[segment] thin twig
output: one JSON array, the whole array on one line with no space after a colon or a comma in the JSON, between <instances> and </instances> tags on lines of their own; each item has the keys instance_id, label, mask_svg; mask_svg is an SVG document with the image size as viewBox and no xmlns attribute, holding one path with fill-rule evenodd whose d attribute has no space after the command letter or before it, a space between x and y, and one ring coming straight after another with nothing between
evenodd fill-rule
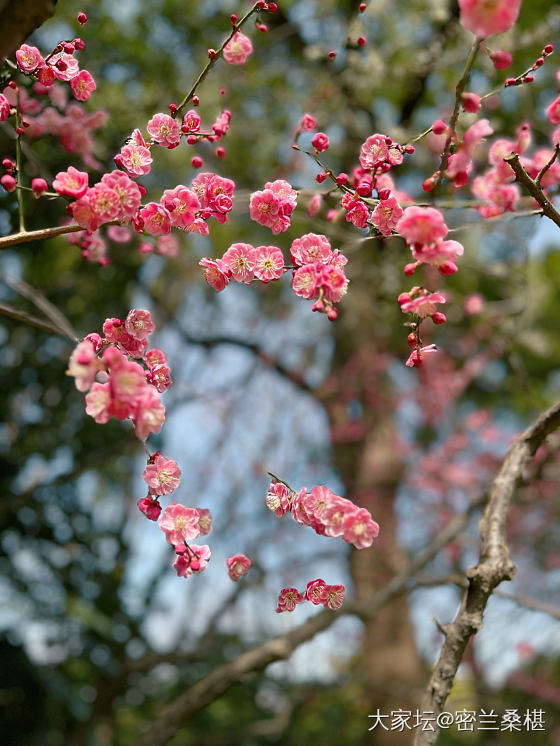
<instances>
[{"instance_id":1,"label":"thin twig","mask_svg":"<svg viewBox=\"0 0 560 746\"><path fill-rule=\"evenodd\" d=\"M560 214L548 199L539 183L530 177L521 163L519 153L512 153L505 157L504 161L508 163L515 173L517 181L524 186L542 208L542 213L550 219L560 227Z\"/></svg>"}]
</instances>

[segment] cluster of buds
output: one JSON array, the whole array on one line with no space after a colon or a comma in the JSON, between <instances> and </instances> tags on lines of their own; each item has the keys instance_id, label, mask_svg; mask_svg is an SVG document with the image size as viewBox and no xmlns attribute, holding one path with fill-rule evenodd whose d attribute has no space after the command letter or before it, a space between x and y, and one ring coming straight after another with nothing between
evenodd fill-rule
<instances>
[{"instance_id":1,"label":"cluster of buds","mask_svg":"<svg viewBox=\"0 0 560 746\"><path fill-rule=\"evenodd\" d=\"M307 583L306 591L302 594L295 588L285 588L280 591L276 612L279 613L286 611L294 611L296 606L304 601L309 601L315 605L322 605L326 608L333 610L339 609L343 603L345 591L345 586L340 584L334 585L327 585L323 579L316 579Z\"/></svg>"},{"instance_id":2,"label":"cluster of buds","mask_svg":"<svg viewBox=\"0 0 560 746\"><path fill-rule=\"evenodd\" d=\"M543 48L539 57L537 57L530 69L515 78L511 77L506 79L504 85L507 87L530 83L534 82L534 77L532 73L544 65L546 59L554 50L554 46L551 44L547 44Z\"/></svg>"}]
</instances>

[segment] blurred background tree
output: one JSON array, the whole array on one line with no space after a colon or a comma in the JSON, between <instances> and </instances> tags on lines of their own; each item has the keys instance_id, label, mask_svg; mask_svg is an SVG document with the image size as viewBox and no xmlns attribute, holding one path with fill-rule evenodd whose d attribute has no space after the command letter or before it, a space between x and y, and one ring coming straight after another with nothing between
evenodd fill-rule
<instances>
[{"instance_id":1,"label":"blurred background tree","mask_svg":"<svg viewBox=\"0 0 560 746\"><path fill-rule=\"evenodd\" d=\"M162 535L137 512L144 456L135 435L120 422L98 426L83 412L83 398L64 375L72 342L6 318L1 324L2 455L1 554L2 743L12 746L135 744L144 728L188 687L244 650L298 625L312 613L301 607L292 615L274 615L276 595L282 585L303 587L313 576L347 584L350 596L363 600L385 585L455 513L464 513L491 480L512 436L557 397L560 344L555 323L560 312L558 234L541 218L499 220L483 226L461 205L444 213L467 250L458 274L445 280L449 323L432 335L442 350L417 371L404 368L407 332L394 297L408 286L401 269L409 252L402 241L369 239L342 219L327 222L328 198L317 216L309 219L305 205L318 188L315 165L289 147L303 111L311 112L332 141L327 160L333 171L351 171L365 137L383 131L402 143L448 113L469 43L453 1L377 1L358 15L357 3L340 0L282 0L266 34L251 30L256 51L241 69L220 64L202 87L200 113L208 123L226 106L234 113L223 160L209 144L197 147L206 169L234 179L237 185L234 213L226 224L213 226L209 237L184 236L178 258L139 254L131 245L111 243L109 267L86 263L64 236L2 251L2 300L36 316L41 296L62 311L80 337L99 328L106 317L122 317L132 307L151 309L159 331L155 342L169 353L174 384L166 398L168 425L152 443L183 468L179 501L210 508L215 518L210 568L187 582L175 576ZM451 620L460 598L461 575L478 557L477 514L402 593L370 621L343 615L288 659L251 674L181 725L171 744L206 744L411 743L411 732L369 731L368 713L418 707L441 637L432 619ZM545 606L558 588L558 462L554 441L542 450L511 512L510 541L519 572L507 598L492 598L483 630L469 648L448 709L545 709L546 732L500 734L500 743L558 743L558 611ZM88 12L83 61L99 85L86 110L105 109L108 122L96 134L95 157L106 167L132 130L181 97L229 28L229 13L242 11L241 2L183 3L177 0L65 2L31 41L44 50L79 33L75 14ZM349 259L350 290L333 325L292 294L287 281L264 287L230 287L218 296L205 285L196 264L201 256L220 256L233 241L271 244L270 232L248 220L248 194L274 178L287 178L301 193L291 229L276 240L285 249L302 232L324 233ZM295 486L327 484L371 510L382 531L372 550L355 552L273 516L263 505L270 470ZM554 57L533 84L501 93L501 106L484 109L496 132L510 138L525 120L532 121L537 145L548 142L544 108L555 95ZM498 42L514 53L515 73L525 70L559 31L560 13L546 0L523 4L519 23ZM51 178L81 157L66 153L52 136L27 143L24 176ZM182 147L159 154L144 184L155 194L192 178L191 149ZM421 146L399 173L399 186L423 200L419 186L439 162L433 151ZM57 202L25 201L31 229L59 223ZM225 557L242 550L255 561L248 577L233 587L225 574ZM470 89L483 93L502 79L488 60L480 59ZM18 223L10 196L0 196L0 230L7 235ZM485 733L466 734L442 731L440 743L489 743ZM2 124L2 154L13 155L12 130ZM472 314L473 293L483 296L482 308Z\"/></svg>"}]
</instances>

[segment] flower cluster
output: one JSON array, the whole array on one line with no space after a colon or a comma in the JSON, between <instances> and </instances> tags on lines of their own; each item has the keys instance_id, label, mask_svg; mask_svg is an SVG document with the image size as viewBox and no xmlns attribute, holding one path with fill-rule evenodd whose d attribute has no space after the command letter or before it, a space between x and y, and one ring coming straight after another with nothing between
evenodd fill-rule
<instances>
[{"instance_id":1,"label":"flower cluster","mask_svg":"<svg viewBox=\"0 0 560 746\"><path fill-rule=\"evenodd\" d=\"M267 507L280 517L290 511L293 517L298 523L312 527L318 534L333 537L342 537L344 541L358 549L369 548L379 533L379 526L372 518L368 510L360 507L348 499L337 495L326 486L314 486L309 493L305 487L296 492L282 482L272 482L269 488L266 500Z\"/></svg>"},{"instance_id":2,"label":"flower cluster","mask_svg":"<svg viewBox=\"0 0 560 746\"><path fill-rule=\"evenodd\" d=\"M297 193L286 180L277 180L265 184L264 190L252 193L250 199L250 217L259 224L270 228L273 234L276 235L287 230L290 225L290 218L296 206L297 200Z\"/></svg>"},{"instance_id":3,"label":"flower cluster","mask_svg":"<svg viewBox=\"0 0 560 746\"><path fill-rule=\"evenodd\" d=\"M131 419L134 424L136 435L142 440L146 440L150 433L159 432L165 419L165 409L159 396L170 384L169 371L164 353L159 349L148 350L148 338L154 328L149 311L132 309L124 321L116 318L107 318L103 325L104 338L94 332L78 344L71 356L67 373L75 378L76 389L86 393L86 413L102 424L107 422L113 417L120 420Z\"/></svg>"},{"instance_id":4,"label":"flower cluster","mask_svg":"<svg viewBox=\"0 0 560 746\"><path fill-rule=\"evenodd\" d=\"M309 233L293 241L290 250L293 272L292 287L296 295L315 302L312 307L313 311L324 312L331 321L338 317L338 311L333 304L340 301L347 290L348 282L343 269L347 262L347 258L337 250L333 250L326 236ZM209 285L217 291L223 290L231 280L248 284L254 280L259 280L264 283L280 279L287 269L282 250L274 246L261 246L257 247L244 243L235 243L228 248L221 259L213 260L205 257L198 262L204 269L204 276Z\"/></svg>"},{"instance_id":5,"label":"flower cluster","mask_svg":"<svg viewBox=\"0 0 560 746\"><path fill-rule=\"evenodd\" d=\"M18 67L24 74L34 78L45 88L52 86L56 80L69 82L74 98L80 101L87 101L96 88L96 84L90 73L86 70L80 71L78 61L74 56L75 52L82 50L86 45L80 37L72 40L60 42L50 54L44 58L36 47L22 44L15 54Z\"/></svg>"},{"instance_id":6,"label":"flower cluster","mask_svg":"<svg viewBox=\"0 0 560 746\"><path fill-rule=\"evenodd\" d=\"M167 542L173 545L177 556L174 565L178 576L185 578L201 572L207 567L211 554L209 546L186 543L209 533L212 527L212 518L208 509L186 507L178 503L172 503L167 506L159 523L159 527L165 534Z\"/></svg>"},{"instance_id":7,"label":"flower cluster","mask_svg":"<svg viewBox=\"0 0 560 746\"><path fill-rule=\"evenodd\" d=\"M344 599L345 589L344 585L327 585L323 579L316 579L307 583L306 591L302 594L295 588L285 588L280 591L276 612L279 613L286 611L294 611L296 606L304 601L309 601L315 605L320 604L329 609L336 610L340 608Z\"/></svg>"},{"instance_id":8,"label":"flower cluster","mask_svg":"<svg viewBox=\"0 0 560 746\"><path fill-rule=\"evenodd\" d=\"M444 240L449 230L441 213L436 208L411 206L406 208L397 225L397 229L409 246L416 262L406 265L405 274L412 275L418 266L423 263L431 264L443 275L450 275L456 272L458 268L456 263L457 257L463 254L464 248L459 242L451 240Z\"/></svg>"}]
</instances>

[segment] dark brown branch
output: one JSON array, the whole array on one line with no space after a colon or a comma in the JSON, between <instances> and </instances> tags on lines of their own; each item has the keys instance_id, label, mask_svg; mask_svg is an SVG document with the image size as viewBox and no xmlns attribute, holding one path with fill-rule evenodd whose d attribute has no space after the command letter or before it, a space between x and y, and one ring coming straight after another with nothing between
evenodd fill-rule
<instances>
[{"instance_id":1,"label":"dark brown branch","mask_svg":"<svg viewBox=\"0 0 560 746\"><path fill-rule=\"evenodd\" d=\"M482 627L484 610L491 594L502 581L513 579L515 568L506 545L506 522L510 502L527 466L538 447L543 443L547 435L560 426L560 402L545 412L510 446L499 472L492 485L484 514L480 522L481 550L479 563L465 572L468 583L459 612L452 623L444 627L445 638L440 655L429 682L423 704L423 710L432 713L437 717L442 711L451 689L468 641ZM436 743L438 731L416 731L414 746L426 746Z\"/></svg>"},{"instance_id":2,"label":"dark brown branch","mask_svg":"<svg viewBox=\"0 0 560 746\"><path fill-rule=\"evenodd\" d=\"M473 511L482 506L482 500L472 504L465 514L456 516L436 535L422 551L416 554L407 567L367 601L346 603L337 613L325 610L290 632L275 638L244 653L233 661L223 664L188 689L170 705L166 706L136 742L136 746L163 746L189 717L220 697L249 673L263 671L270 663L288 658L299 646L327 628L343 614L355 615L364 620L372 620L387 603L410 590L416 574L450 541L454 539L466 525Z\"/></svg>"},{"instance_id":3,"label":"dark brown branch","mask_svg":"<svg viewBox=\"0 0 560 746\"><path fill-rule=\"evenodd\" d=\"M525 187L542 208L542 213L550 219L560 227L560 214L548 199L544 193L540 183L540 179L544 173L539 175L536 180L532 179L521 164L519 154L512 153L504 158L504 159L511 167L515 173L517 181ZM556 147L554 159L556 158L559 151ZM546 164L545 168L550 165Z\"/></svg>"},{"instance_id":4,"label":"dark brown branch","mask_svg":"<svg viewBox=\"0 0 560 746\"><path fill-rule=\"evenodd\" d=\"M56 0L0 0L0 61L13 53L24 40L38 27L54 14L55 10Z\"/></svg>"}]
</instances>

